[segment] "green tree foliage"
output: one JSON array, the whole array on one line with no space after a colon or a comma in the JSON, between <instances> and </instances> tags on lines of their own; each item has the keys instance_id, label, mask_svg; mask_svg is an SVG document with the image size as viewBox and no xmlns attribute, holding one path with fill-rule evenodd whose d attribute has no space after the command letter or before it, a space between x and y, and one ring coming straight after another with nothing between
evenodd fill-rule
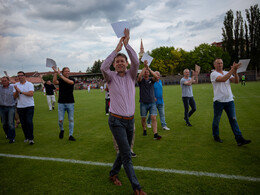
<instances>
[{"instance_id":1,"label":"green tree foliage","mask_svg":"<svg viewBox=\"0 0 260 195\"><path fill-rule=\"evenodd\" d=\"M42 79L46 82L47 81L49 81L47 80L53 81L53 75L51 74L47 74L49 75L43 75Z\"/></svg>"},{"instance_id":2,"label":"green tree foliage","mask_svg":"<svg viewBox=\"0 0 260 195\"><path fill-rule=\"evenodd\" d=\"M250 7L250 9L246 9L246 16L248 24L249 30L249 34L250 52L250 59L251 57L250 67L255 68L255 67L260 68L260 11L258 5L258 4L255 5Z\"/></svg>"}]
</instances>

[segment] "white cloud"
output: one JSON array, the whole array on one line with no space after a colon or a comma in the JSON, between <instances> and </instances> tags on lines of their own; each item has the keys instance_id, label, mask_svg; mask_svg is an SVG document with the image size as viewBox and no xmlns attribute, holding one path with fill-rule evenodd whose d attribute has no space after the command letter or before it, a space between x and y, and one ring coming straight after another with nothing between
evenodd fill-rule
<instances>
[{"instance_id":1,"label":"white cloud","mask_svg":"<svg viewBox=\"0 0 260 195\"><path fill-rule=\"evenodd\" d=\"M145 51L151 50L161 46L173 46L176 48L182 48L188 51L202 43L211 43L215 41L221 41L222 37L221 27L223 26L223 19L226 12L231 8L234 12L241 9L242 13L252 5L257 4L257 0L246 1L242 0L193 0L189 1L175 0L132 0L128 1L116 0L104 0L100 1L94 0L80 0L76 1L72 0L47 0L43 1L33 0L13 0L9 1L0 1L0 77L6 69L10 75L15 75L19 70L30 71L51 71L51 69L45 67L45 61L47 57L54 58L60 67L69 66L72 71L86 71L87 67L91 67L95 60L106 58L115 48L118 41L111 27L110 23L120 20L129 20L131 27L131 38L130 43L137 53L139 53L141 37L143 40Z\"/></svg>"}]
</instances>

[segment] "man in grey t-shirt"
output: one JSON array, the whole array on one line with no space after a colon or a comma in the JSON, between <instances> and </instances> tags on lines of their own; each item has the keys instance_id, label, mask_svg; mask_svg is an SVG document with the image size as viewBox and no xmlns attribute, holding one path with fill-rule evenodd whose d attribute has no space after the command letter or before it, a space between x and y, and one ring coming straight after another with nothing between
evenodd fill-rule
<instances>
[{"instance_id":1,"label":"man in grey t-shirt","mask_svg":"<svg viewBox=\"0 0 260 195\"><path fill-rule=\"evenodd\" d=\"M192 71L192 77L189 77L190 73L189 69L185 69L183 72L184 76L180 81L180 83L182 90L182 98L184 106L184 120L186 121L186 125L188 126L192 126L189 121L189 117L196 111L196 105L195 101L193 97L192 84L194 83L198 83L198 73L194 71ZM189 105L191 108L190 112L189 110Z\"/></svg>"}]
</instances>

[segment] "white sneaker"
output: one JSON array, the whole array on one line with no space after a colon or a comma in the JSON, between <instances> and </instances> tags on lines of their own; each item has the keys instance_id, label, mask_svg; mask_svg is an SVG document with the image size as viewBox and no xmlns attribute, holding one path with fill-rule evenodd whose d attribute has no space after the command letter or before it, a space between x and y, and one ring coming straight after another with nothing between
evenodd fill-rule
<instances>
[{"instance_id":1,"label":"white sneaker","mask_svg":"<svg viewBox=\"0 0 260 195\"><path fill-rule=\"evenodd\" d=\"M169 130L171 129L166 126L162 128L165 130Z\"/></svg>"},{"instance_id":2,"label":"white sneaker","mask_svg":"<svg viewBox=\"0 0 260 195\"><path fill-rule=\"evenodd\" d=\"M26 139L24 141L25 143L29 141L30 140Z\"/></svg>"},{"instance_id":3,"label":"white sneaker","mask_svg":"<svg viewBox=\"0 0 260 195\"><path fill-rule=\"evenodd\" d=\"M151 128L151 124L147 124L147 128Z\"/></svg>"}]
</instances>

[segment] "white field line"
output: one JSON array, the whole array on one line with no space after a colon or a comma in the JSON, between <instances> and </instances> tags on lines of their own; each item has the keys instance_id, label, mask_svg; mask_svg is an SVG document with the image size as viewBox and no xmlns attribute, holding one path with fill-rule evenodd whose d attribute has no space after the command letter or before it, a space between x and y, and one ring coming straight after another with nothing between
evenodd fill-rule
<instances>
[{"instance_id":1,"label":"white field line","mask_svg":"<svg viewBox=\"0 0 260 195\"><path fill-rule=\"evenodd\" d=\"M194 171L190 171L171 169L158 168L154 168L139 166L134 166L135 171L136 170L149 171L162 172L169 173L173 173L185 175L201 176L205 176L217 178L233 179L240 180L249 181L260 182L260 178L244 176L236 175L231 175L215 173L204 172ZM99 166L108 167L112 167L112 163L105 163L97 162L85 161L69 159L55 158L44 157L30 156L20 155L6 154L0 153L0 157L18 158L25 159L43 160L48 161L64 162L77 164L81 164Z\"/></svg>"}]
</instances>

